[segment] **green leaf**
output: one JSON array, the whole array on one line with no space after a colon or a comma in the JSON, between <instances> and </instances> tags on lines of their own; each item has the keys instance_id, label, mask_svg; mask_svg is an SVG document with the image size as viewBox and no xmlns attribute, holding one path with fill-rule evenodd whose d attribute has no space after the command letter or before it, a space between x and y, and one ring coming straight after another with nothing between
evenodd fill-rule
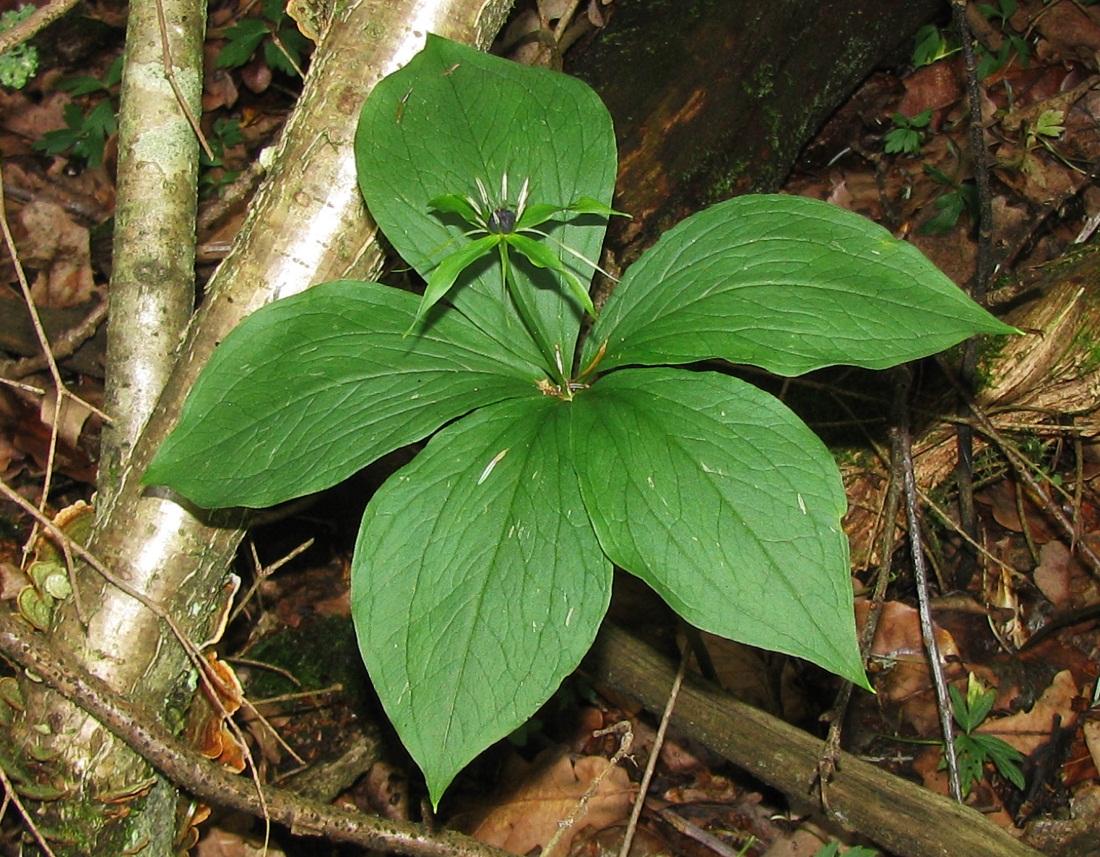
<instances>
[{"instance_id":1,"label":"green leaf","mask_svg":"<svg viewBox=\"0 0 1100 857\"><path fill-rule=\"evenodd\" d=\"M631 364L685 363L714 358L755 365L781 375L794 375L838 363L879 369L937 352L974 334L1015 332L975 304L916 249L865 218L819 201L791 196L740 196L694 215L667 233L624 274L588 338L580 365L588 365L605 340L609 344L600 369Z\"/></svg>"},{"instance_id":2,"label":"green leaf","mask_svg":"<svg viewBox=\"0 0 1100 857\"><path fill-rule=\"evenodd\" d=\"M502 235L487 235L479 239L466 243L458 250L445 257L432 271L429 276L427 286L421 299L416 314L416 320L421 319L428 310L446 296L462 273L480 259L492 253L494 248L502 241ZM505 311L502 306L499 313L503 315ZM498 293L501 291L498 280Z\"/></svg>"},{"instance_id":3,"label":"green leaf","mask_svg":"<svg viewBox=\"0 0 1100 857\"><path fill-rule=\"evenodd\" d=\"M504 353L469 322L454 313L428 322L419 338L401 337L414 321L416 296L373 283L339 281L323 284L264 307L247 318L218 347L186 401L178 426L158 451L144 478L145 484L167 484L203 507L247 506L262 507L330 487L393 449L423 438L443 424L477 407L530 393L541 374L536 367Z\"/></svg>"},{"instance_id":4,"label":"green leaf","mask_svg":"<svg viewBox=\"0 0 1100 857\"><path fill-rule=\"evenodd\" d=\"M1000 774L1017 788L1023 789L1025 785L1025 779L1020 766L1024 759L1023 754L1003 740L995 736L978 734L970 737L975 741L982 751L993 763Z\"/></svg>"},{"instance_id":5,"label":"green leaf","mask_svg":"<svg viewBox=\"0 0 1100 857\"><path fill-rule=\"evenodd\" d=\"M966 731L971 731L983 722L991 710L994 703L996 694L994 690L987 687L971 672L968 677L967 696L967 705L968 715L971 725Z\"/></svg>"},{"instance_id":6,"label":"green leaf","mask_svg":"<svg viewBox=\"0 0 1100 857\"><path fill-rule=\"evenodd\" d=\"M574 399L572 447L583 496L605 553L615 563L646 581L686 620L703 629L745 643L805 658L867 687L856 640L847 541L839 523L847 504L837 468L823 443L776 398L733 377L661 367L610 373Z\"/></svg>"},{"instance_id":7,"label":"green leaf","mask_svg":"<svg viewBox=\"0 0 1100 857\"><path fill-rule=\"evenodd\" d=\"M612 567L602 555L586 514L569 457L569 403L539 394L483 408L440 432L417 458L388 481L369 503L358 540L352 572L352 606L361 652L376 689L403 743L424 771L433 802L437 803L455 774L486 746L512 732L543 704L589 649L609 601Z\"/></svg>"},{"instance_id":8,"label":"green leaf","mask_svg":"<svg viewBox=\"0 0 1100 857\"><path fill-rule=\"evenodd\" d=\"M259 19L251 18L241 21L228 29L225 34L227 39L226 43L219 53L216 62L216 68L236 68L244 65L250 60L264 38L270 34L269 26Z\"/></svg>"},{"instance_id":9,"label":"green leaf","mask_svg":"<svg viewBox=\"0 0 1100 857\"><path fill-rule=\"evenodd\" d=\"M396 250L426 279L451 241L463 242L466 223L430 213L430 201L446 194L477 196L476 180L481 179L490 195L499 192L502 176L507 173L511 204L526 178L530 183L529 203L564 206L584 195L610 204L616 169L614 135L609 115L597 95L582 81L544 69L522 66L431 35L425 47L406 66L379 82L364 104L355 144L361 189L371 213ZM500 271L496 264L464 274L448 299L476 324L528 360L543 362L537 345L526 335L512 306L501 310ZM556 272L520 263L513 272L531 297L551 344L559 344L563 354L572 355L584 309ZM586 216L555 224L547 231L591 260L598 258L607 223L602 217ZM556 247L563 264L586 284L593 272L579 260Z\"/></svg>"}]
</instances>

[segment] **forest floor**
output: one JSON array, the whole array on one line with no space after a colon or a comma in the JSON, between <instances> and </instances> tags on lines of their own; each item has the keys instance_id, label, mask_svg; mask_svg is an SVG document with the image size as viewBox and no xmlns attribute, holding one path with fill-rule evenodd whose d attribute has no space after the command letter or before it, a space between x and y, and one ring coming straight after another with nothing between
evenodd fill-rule
<instances>
[{"instance_id":1,"label":"forest floor","mask_svg":"<svg viewBox=\"0 0 1100 857\"><path fill-rule=\"evenodd\" d=\"M1100 855L1100 577L1087 555L1100 549L1100 449L1093 415L1046 414L1012 438L1075 527L1068 538L1002 454L987 449L975 462L978 560L969 572L954 482L925 485L923 544L937 577L933 603L937 634L956 699L967 803L1048 854ZM239 718L265 780L291 783L313 766L325 771L329 799L393 818L424 819L424 788L379 711L359 662L350 621L348 569L363 493L344 485L281 520L254 528L238 563L249 596L224 638L220 655L234 666L253 709ZM994 307L1022 299L1047 266L1095 240L1100 204L1094 169L1100 158L1100 12L1079 3L1002 0L973 18L982 48L982 112L989 144L997 269L990 296ZM53 337L82 324L102 301L110 271L110 227L114 204L114 126L125 9L103 0L41 46L41 69L22 89L0 88L0 139L6 212L36 305ZM824 199L869 217L914 243L962 287L973 278L978 262L977 194L966 132L969 110L962 60L946 26L921 31L911 56L871 76L808 145L784 192ZM525 729L485 753L452 785L437 820L520 854L538 853L593 782L600 787L557 854L616 853L659 717L591 681L581 670ZM857 691L844 718L843 747L929 789L948 794L938 709L921 638L908 543L903 537L890 565L881 558L884 427L890 407L889 387L859 386L829 374L810 380L826 391L809 423L836 444L850 489L848 520L859 621L864 621L878 574L889 574L883 612L869 657L877 697ZM277 135L299 89L294 68L308 62L307 45L278 3L218 0L211 4L202 123L216 157L203 165L199 274L208 277L239 229L254 180L250 165ZM782 797L702 748L673 735L665 740L631 854L812 856L871 843L791 814ZM0 385L0 479L37 504L50 470L49 511L93 500L100 419L93 411L68 406L55 426L53 402L33 390L50 388L25 313L11 259L4 254L0 313L0 379L27 386ZM738 698L820 735L838 689L835 679L798 661L708 637L705 641L716 679ZM560 46L548 52L535 4L521 4L507 37L528 61L569 61L615 12L615 2L592 0L559 28ZM610 618L671 653L686 645L670 611L639 582L620 576ZM259 854L262 828L245 817L198 813L180 848L202 857ZM33 585L23 572L29 522L4 505L0 509L0 597L36 621L19 596ZM93 405L102 401L104 333L93 335L60 364L72 391ZM619 738L593 732L629 720L636 740L627 758L605 775ZM17 854L21 828L10 812L3 820L0 851ZM288 837L272 843L268 854L322 854ZM549 1L540 6L552 22L571 4ZM307 542L312 545L284 565L279 560Z\"/></svg>"}]
</instances>

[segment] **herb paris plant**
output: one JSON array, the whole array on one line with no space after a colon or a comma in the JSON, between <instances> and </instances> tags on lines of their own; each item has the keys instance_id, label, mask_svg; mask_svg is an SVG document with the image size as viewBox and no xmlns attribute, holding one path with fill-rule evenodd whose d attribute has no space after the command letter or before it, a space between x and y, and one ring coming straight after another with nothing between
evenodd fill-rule
<instances>
[{"instance_id":1,"label":"herb paris plant","mask_svg":"<svg viewBox=\"0 0 1100 857\"><path fill-rule=\"evenodd\" d=\"M585 290L604 235L617 164L610 118L595 94L577 79L497 59L431 36L424 50L374 89L364 104L356 144L360 184L372 214L396 250L429 282L424 299L379 284L342 281L317 286L255 312L221 344L189 397L179 424L151 464L145 481L169 485L203 507L265 506L333 485L390 451L430 436L426 448L370 498L351 569L353 614L363 658L390 717L424 772L434 802L474 755L530 718L589 649L608 605L613 563L645 580L687 620L708 631L809 660L865 686L855 635L846 540L839 524L846 502L836 466L822 442L776 398L726 374L673 367L718 357L791 375L842 362L877 369L933 353L976 333L1012 332L969 300L913 248L861 218L817 201L779 196L741 197L703 211L675 227L628 270L582 344L581 320L590 307Z\"/></svg>"}]
</instances>

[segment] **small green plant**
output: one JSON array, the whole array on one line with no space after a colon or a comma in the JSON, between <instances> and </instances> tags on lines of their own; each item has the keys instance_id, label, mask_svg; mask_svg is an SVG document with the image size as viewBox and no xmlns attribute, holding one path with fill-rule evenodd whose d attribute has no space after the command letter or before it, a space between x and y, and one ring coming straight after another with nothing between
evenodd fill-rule
<instances>
[{"instance_id":1,"label":"small green plant","mask_svg":"<svg viewBox=\"0 0 1100 857\"><path fill-rule=\"evenodd\" d=\"M1017 750L998 737L974 732L988 716L995 698L995 691L985 687L972 672L968 679L967 692L965 698L955 685L949 686L954 718L961 731L955 736L954 743L964 795L968 794L973 785L982 781L985 775L985 765L991 762L1002 776L1020 790L1026 784L1020 766L1024 756ZM940 764L940 770L946 769L946 758Z\"/></svg>"},{"instance_id":2,"label":"small green plant","mask_svg":"<svg viewBox=\"0 0 1100 857\"><path fill-rule=\"evenodd\" d=\"M959 49L957 43L951 39L945 31L933 24L927 24L918 29L914 38L915 42L912 57L912 64L917 68L932 64L950 55Z\"/></svg>"},{"instance_id":3,"label":"small green plant","mask_svg":"<svg viewBox=\"0 0 1100 857\"><path fill-rule=\"evenodd\" d=\"M875 850L860 846L854 846L843 852L844 857L878 857L879 853ZM815 853L812 857L836 857L840 854L839 847L839 843L834 841L826 844Z\"/></svg>"},{"instance_id":4,"label":"small green plant","mask_svg":"<svg viewBox=\"0 0 1100 857\"><path fill-rule=\"evenodd\" d=\"M1017 0L997 0L997 5L979 4L978 9L986 20L999 26L1002 32L1003 40L997 52L993 53L980 46L978 50L979 58L977 72L980 79L985 79L1005 66L1013 57L1017 58L1024 69L1028 68L1030 60L1030 47L1024 37L1017 34L1012 30L1009 20L1017 11Z\"/></svg>"},{"instance_id":5,"label":"small green plant","mask_svg":"<svg viewBox=\"0 0 1100 857\"><path fill-rule=\"evenodd\" d=\"M942 234L948 232L956 225L963 211L969 212L972 221L976 222L978 213L978 203L977 188L973 181L956 181L934 166L926 163L924 167L925 172L936 182L946 187L946 191L935 200L934 207L938 213L923 225L919 231L924 234Z\"/></svg>"},{"instance_id":6,"label":"small green plant","mask_svg":"<svg viewBox=\"0 0 1100 857\"><path fill-rule=\"evenodd\" d=\"M35 149L50 155L69 153L72 157L85 161L89 167L95 168L101 164L106 141L117 129L117 107L114 101L115 89L121 81L122 61L120 56L109 68L104 81L88 76L76 76L62 80L58 86L75 98L101 93L107 97L87 111L76 100L66 105L63 114L67 128L47 132L33 144Z\"/></svg>"},{"instance_id":7,"label":"small green plant","mask_svg":"<svg viewBox=\"0 0 1100 857\"><path fill-rule=\"evenodd\" d=\"M239 145L245 140L238 119L233 118L219 117L213 121L212 134L206 139L213 154L213 158L208 157L205 152L200 150L200 166L202 170L199 183L202 196L207 197L217 194L222 187L233 182L240 174L240 170L229 170L224 167L225 148Z\"/></svg>"},{"instance_id":8,"label":"small green plant","mask_svg":"<svg viewBox=\"0 0 1100 857\"><path fill-rule=\"evenodd\" d=\"M221 343L187 399L179 425L162 446L143 478L171 487L203 507L262 507L327 488L393 450L430 437L425 449L374 493L364 515L352 564L352 604L360 651L389 717L424 772L433 802L474 755L520 726L546 701L589 649L608 606L614 564L646 581L686 620L705 630L812 661L866 687L855 634L847 541L840 524L847 503L837 468L826 446L775 397L726 373L677 368L717 358L791 376L842 362L879 369L941 350L977 333L1013 332L970 300L911 246L857 215L815 200L776 195L739 197L699 212L668 232L628 270L584 337L581 322L594 310L586 292L606 231L617 164L611 119L594 92L575 78L494 58L434 36L421 53L376 86L364 103L355 144L360 186L373 217L394 247L429 283L423 298L375 283L340 281L312 287L255 312Z\"/></svg>"},{"instance_id":9,"label":"small green plant","mask_svg":"<svg viewBox=\"0 0 1100 857\"><path fill-rule=\"evenodd\" d=\"M891 154L896 153L917 154L920 150L922 143L922 131L928 127L931 120L932 112L931 107L911 117L906 117L900 113L895 113L892 118L895 127L884 136L884 149L886 153Z\"/></svg>"},{"instance_id":10,"label":"small green plant","mask_svg":"<svg viewBox=\"0 0 1100 857\"><path fill-rule=\"evenodd\" d=\"M1030 63L1030 48L1025 37L1019 35L1011 28L1010 19L1017 11L1017 0L998 0L996 5L980 4L978 8L984 18L992 23L996 23L1002 34L1002 44L995 53L989 52L981 42L974 42L974 49L978 60L977 73L980 79L985 79L1005 66L1015 57L1025 69ZM922 27L916 32L912 61L915 68L933 64L960 51L959 41L951 31L930 24Z\"/></svg>"},{"instance_id":11,"label":"small green plant","mask_svg":"<svg viewBox=\"0 0 1100 857\"><path fill-rule=\"evenodd\" d=\"M14 89L22 89L38 69L38 52L35 46L27 44L20 44L0 55L0 85ZM0 17L0 33L7 32L28 18L35 12L37 7L32 4L28 4L4 12Z\"/></svg>"},{"instance_id":12,"label":"small green plant","mask_svg":"<svg viewBox=\"0 0 1100 857\"><path fill-rule=\"evenodd\" d=\"M216 62L217 68L230 69L246 65L262 45L264 60L269 67L293 76L302 76L303 60L310 48L309 40L298 30L293 20L285 12L285 3L280 0L263 0L260 17L241 20L225 32L226 43L219 53Z\"/></svg>"}]
</instances>

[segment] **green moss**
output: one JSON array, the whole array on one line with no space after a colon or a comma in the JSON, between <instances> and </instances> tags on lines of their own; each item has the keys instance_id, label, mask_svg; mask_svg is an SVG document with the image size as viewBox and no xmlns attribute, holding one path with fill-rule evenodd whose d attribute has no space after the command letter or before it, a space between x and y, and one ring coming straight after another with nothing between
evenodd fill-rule
<instances>
[{"instance_id":1,"label":"green moss","mask_svg":"<svg viewBox=\"0 0 1100 857\"><path fill-rule=\"evenodd\" d=\"M252 698L261 698L327 687L339 683L347 693L357 699L365 698L368 684L350 617L317 617L295 628L287 628L264 639L248 652L249 659L272 665L287 671L302 684L298 688L289 679L272 670L256 669L248 692Z\"/></svg>"}]
</instances>

